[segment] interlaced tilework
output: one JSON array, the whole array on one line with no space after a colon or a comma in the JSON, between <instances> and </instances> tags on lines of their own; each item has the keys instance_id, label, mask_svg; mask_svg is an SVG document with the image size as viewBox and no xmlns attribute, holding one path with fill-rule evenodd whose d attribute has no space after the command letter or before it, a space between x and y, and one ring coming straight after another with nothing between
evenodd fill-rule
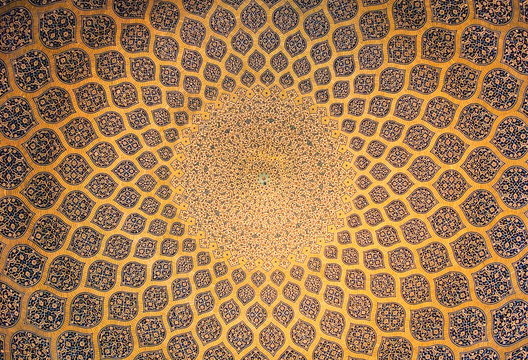
<instances>
[{"instance_id":1,"label":"interlaced tilework","mask_svg":"<svg viewBox=\"0 0 528 360\"><path fill-rule=\"evenodd\" d=\"M528 355L528 167L528 0L0 0L0 359L22 360L113 359L154 360L234 359L403 360L527 359Z\"/></svg>"}]
</instances>

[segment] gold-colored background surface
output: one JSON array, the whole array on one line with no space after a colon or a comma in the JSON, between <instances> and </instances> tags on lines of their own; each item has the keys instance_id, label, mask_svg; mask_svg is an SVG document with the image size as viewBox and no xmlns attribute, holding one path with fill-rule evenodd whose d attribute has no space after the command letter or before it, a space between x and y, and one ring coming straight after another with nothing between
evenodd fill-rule
<instances>
[{"instance_id":1,"label":"gold-colored background surface","mask_svg":"<svg viewBox=\"0 0 528 360\"><path fill-rule=\"evenodd\" d=\"M526 216L528 177L526 166L528 99L528 1L487 0L239 1L154 1L133 0L5 1L0 2L0 246L0 358L13 359L409 359L526 359L528 355L528 270ZM52 88L64 89L72 109L62 118L44 112ZM100 234L99 247L84 257L74 243L75 232L88 226ZM96 59L110 51L119 52L123 71L106 80ZM79 222L66 205L71 191L82 191L89 200L87 212ZM92 82L105 93L106 105L95 102L93 110L77 96ZM149 312L144 297L152 286L167 290L167 304ZM72 184L73 169L63 167L70 154L79 154L91 170L79 169L83 180ZM117 154L107 167L96 163L93 148L106 141ZM101 115L112 112L122 118L122 129L111 134L101 126ZM103 220L119 219L112 228L97 224L98 208L109 203L118 211ZM94 266L102 262L114 271L105 280L116 283L108 288L94 280ZM143 80L131 64L146 57L155 68L153 76ZM63 147L60 151L34 136L44 129L53 129ZM61 220L64 231L46 233L38 221L51 215ZM175 58L162 58L155 42L164 37L172 38ZM440 96L453 109L428 116L428 105ZM116 189L104 198L94 194L110 187L109 182L92 185L100 173L111 177ZM78 307L74 300L86 292L103 302L98 306ZM118 234L123 237L114 245L128 247L121 258L112 258L109 239ZM289 28L274 16L289 6L297 18ZM134 153L119 141L133 133L142 147ZM134 163L138 173L120 177L118 170L122 160ZM304 38L305 48L296 54L287 45L294 34ZM364 318L352 315L351 299L364 299ZM137 245L151 238L152 256L138 257ZM416 242L404 229L415 226L419 218L424 236ZM180 300L173 294L182 280L188 281L191 291ZM92 315L100 311L100 318L87 325L74 319L74 314ZM333 35L346 28L351 42L346 50ZM145 109L147 122L140 126L129 117L137 109ZM90 24L104 14L111 27L94 30ZM446 219L443 207L448 207L459 224L435 225ZM382 96L389 103L386 113L377 112L373 104ZM416 289L430 291L421 300L407 285L414 277ZM71 49L82 49L89 63L76 62ZM130 84L132 98L117 99L124 83ZM149 86L161 95L153 103L143 96ZM167 122L156 119L154 112L163 108L171 116ZM355 289L350 279L362 272L365 284ZM151 189L137 181L148 173L155 181ZM399 162L390 156L400 148L409 160ZM479 241L455 247L462 236L471 236ZM235 319L227 320L226 304L238 309ZM416 162L426 155L430 168L416 169ZM364 52L374 47L383 53L368 60ZM124 293L138 301L121 305L118 297ZM481 146L489 149L478 161L470 162ZM162 278L156 266L162 263L172 271ZM215 59L207 44L218 41L213 50L226 52ZM168 99L178 91L183 101L178 105ZM117 308L135 315L120 320ZM409 135L416 124L423 127L414 139ZM52 174L46 181L36 182L35 175ZM262 173L270 176L266 186L258 182ZM48 61L22 63L27 56ZM120 201L117 196L125 187L130 192ZM128 32L133 24L140 30L134 37ZM242 51L241 34L246 38L247 51ZM305 57L305 73L296 67ZM200 81L197 91L185 84ZM71 282L55 279L69 273ZM65 255L70 265L58 267ZM69 65L58 65L60 54ZM190 33L182 29L192 19ZM145 224L130 223L129 215ZM227 130L224 138L214 126ZM319 136L315 145L307 134ZM481 112L466 116L476 106ZM404 47L397 39L415 44ZM491 42L478 37L486 32ZM352 59L352 68L341 64Z\"/></svg>"}]
</instances>

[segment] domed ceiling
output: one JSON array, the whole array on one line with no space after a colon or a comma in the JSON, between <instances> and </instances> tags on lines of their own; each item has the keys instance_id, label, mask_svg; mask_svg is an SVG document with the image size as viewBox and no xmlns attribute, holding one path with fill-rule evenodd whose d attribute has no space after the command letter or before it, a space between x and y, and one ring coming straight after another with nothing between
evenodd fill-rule
<instances>
[{"instance_id":1,"label":"domed ceiling","mask_svg":"<svg viewBox=\"0 0 528 360\"><path fill-rule=\"evenodd\" d=\"M236 359L325 360L523 360L528 358L528 165L528 0L62 0L0 0L0 359L22 360L117 359L152 360Z\"/></svg>"}]
</instances>

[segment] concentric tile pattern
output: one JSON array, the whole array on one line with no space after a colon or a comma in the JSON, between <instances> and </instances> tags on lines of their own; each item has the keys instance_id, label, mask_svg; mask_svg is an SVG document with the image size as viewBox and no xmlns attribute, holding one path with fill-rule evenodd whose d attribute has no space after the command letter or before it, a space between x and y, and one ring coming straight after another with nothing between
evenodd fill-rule
<instances>
[{"instance_id":1,"label":"concentric tile pattern","mask_svg":"<svg viewBox=\"0 0 528 360\"><path fill-rule=\"evenodd\" d=\"M25 360L121 359L148 360L240 359L521 360L528 359L528 235L526 211L528 203L528 0L160 0L1 0L0 5L0 359Z\"/></svg>"}]
</instances>

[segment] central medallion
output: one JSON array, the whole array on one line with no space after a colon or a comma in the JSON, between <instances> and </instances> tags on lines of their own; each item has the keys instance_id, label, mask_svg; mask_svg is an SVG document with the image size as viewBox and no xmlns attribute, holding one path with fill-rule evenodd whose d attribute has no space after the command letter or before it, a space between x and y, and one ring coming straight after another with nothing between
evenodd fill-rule
<instances>
[{"instance_id":1,"label":"central medallion","mask_svg":"<svg viewBox=\"0 0 528 360\"><path fill-rule=\"evenodd\" d=\"M266 172L261 172L258 176L258 180L259 184L263 185L267 185L270 181L270 177L268 173Z\"/></svg>"},{"instance_id":2,"label":"central medallion","mask_svg":"<svg viewBox=\"0 0 528 360\"><path fill-rule=\"evenodd\" d=\"M330 122L322 109L317 109L309 98L300 98L295 91L283 92L278 87L269 89L259 88L224 97L210 109L207 115L193 121L195 131L189 133L187 145L181 147L181 156L174 164L181 176L174 185L183 189L175 201L185 205L188 215L195 220L196 232L203 233L202 245L214 248L216 255L228 257L231 263L244 263L247 267L281 265L287 264L292 260L300 259L329 236L329 227L334 227L340 222L337 215L345 206L343 199L353 194L354 189L350 186L354 173L345 163L350 160L350 155L335 136L337 125Z\"/></svg>"}]
</instances>

